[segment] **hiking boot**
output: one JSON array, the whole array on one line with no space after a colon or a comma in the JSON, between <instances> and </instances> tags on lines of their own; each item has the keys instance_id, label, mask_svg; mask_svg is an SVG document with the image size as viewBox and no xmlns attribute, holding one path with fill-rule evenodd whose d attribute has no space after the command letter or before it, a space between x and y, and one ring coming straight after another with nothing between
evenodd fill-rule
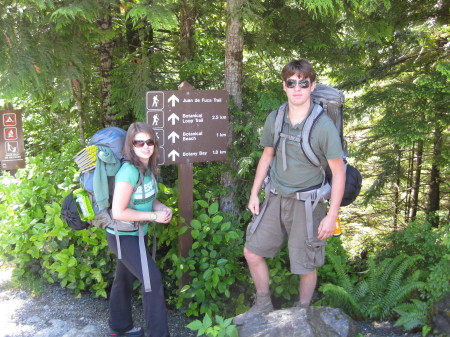
<instances>
[{"instance_id":1,"label":"hiking boot","mask_svg":"<svg viewBox=\"0 0 450 337\"><path fill-rule=\"evenodd\" d=\"M301 304L300 300L299 302L296 303L295 307L306 308L310 307L310 305L308 304Z\"/></svg>"},{"instance_id":2,"label":"hiking boot","mask_svg":"<svg viewBox=\"0 0 450 337\"><path fill-rule=\"evenodd\" d=\"M233 318L233 323L236 325L243 325L247 319L256 314L263 313L268 313L274 310L271 300L270 294L258 294L258 292L255 296L255 300L253 306L247 311Z\"/></svg>"},{"instance_id":3,"label":"hiking boot","mask_svg":"<svg viewBox=\"0 0 450 337\"><path fill-rule=\"evenodd\" d=\"M115 337L144 337L144 332L142 328L134 328L126 332L121 333L111 330L111 331L108 336Z\"/></svg>"}]
</instances>

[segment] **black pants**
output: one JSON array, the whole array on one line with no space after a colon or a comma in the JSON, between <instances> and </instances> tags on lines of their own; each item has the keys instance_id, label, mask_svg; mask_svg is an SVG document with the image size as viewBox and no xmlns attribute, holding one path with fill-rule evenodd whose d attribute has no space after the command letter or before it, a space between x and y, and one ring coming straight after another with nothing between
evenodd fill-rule
<instances>
[{"instance_id":1,"label":"black pants","mask_svg":"<svg viewBox=\"0 0 450 337\"><path fill-rule=\"evenodd\" d=\"M109 314L110 312L109 324L110 328L118 332L125 332L133 328L132 309L131 299L133 290L133 283L136 278L143 284L142 270L139 249L138 236L121 235L120 239L122 259L117 261L115 276L110 295L109 304ZM168 328L166 305L163 290L161 273L146 248L152 292L145 292L142 284L142 296L147 335L153 337L166 337L170 336ZM117 255L117 245L115 235L107 233L107 239L109 248ZM148 237L146 235L145 240L147 246Z\"/></svg>"}]
</instances>

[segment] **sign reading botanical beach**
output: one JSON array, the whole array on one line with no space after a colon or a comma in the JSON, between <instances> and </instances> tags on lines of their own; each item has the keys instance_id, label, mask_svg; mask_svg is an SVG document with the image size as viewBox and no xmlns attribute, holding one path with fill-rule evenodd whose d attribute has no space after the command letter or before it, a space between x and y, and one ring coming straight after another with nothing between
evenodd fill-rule
<instances>
[{"instance_id":1,"label":"sign reading botanical beach","mask_svg":"<svg viewBox=\"0 0 450 337\"><path fill-rule=\"evenodd\" d=\"M179 90L177 91L151 91L146 93L147 123L151 125L155 131L159 141L161 152L160 161L162 165L226 160L227 156L228 134L228 107L227 103L228 93L224 90Z\"/></svg>"}]
</instances>

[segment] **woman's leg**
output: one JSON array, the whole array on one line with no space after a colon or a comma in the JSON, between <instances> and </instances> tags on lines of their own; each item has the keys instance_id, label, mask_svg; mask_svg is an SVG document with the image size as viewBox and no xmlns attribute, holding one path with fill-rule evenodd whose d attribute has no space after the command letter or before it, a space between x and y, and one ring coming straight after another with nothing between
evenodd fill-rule
<instances>
[{"instance_id":1,"label":"woman's leg","mask_svg":"<svg viewBox=\"0 0 450 337\"><path fill-rule=\"evenodd\" d=\"M142 293L147 335L153 337L165 337L169 336L166 307L161 274L158 268L146 248L146 250L148 266L152 291L146 293L142 285ZM121 236L122 263L132 275L138 279L143 284L141 260L139 249L138 236ZM146 247L147 247L147 236L146 238ZM115 240L114 235L112 240Z\"/></svg>"},{"instance_id":2,"label":"woman's leg","mask_svg":"<svg viewBox=\"0 0 450 337\"><path fill-rule=\"evenodd\" d=\"M135 279L134 275L129 271L125 264L123 264L121 260L117 260L117 263L114 281L111 289L109 301L109 326L113 331L122 332L128 331L133 328L131 297L133 290L133 283ZM115 235L107 234L108 247L117 255L117 248Z\"/></svg>"}]
</instances>

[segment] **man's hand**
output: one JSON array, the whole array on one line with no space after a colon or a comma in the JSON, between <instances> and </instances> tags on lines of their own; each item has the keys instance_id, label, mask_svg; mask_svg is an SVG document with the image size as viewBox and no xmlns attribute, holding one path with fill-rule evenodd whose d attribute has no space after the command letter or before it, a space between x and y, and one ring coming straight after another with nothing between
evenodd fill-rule
<instances>
[{"instance_id":1,"label":"man's hand","mask_svg":"<svg viewBox=\"0 0 450 337\"><path fill-rule=\"evenodd\" d=\"M259 207L260 201L258 196L252 196L251 194L249 201L248 208L252 213L254 215L258 215L259 213Z\"/></svg>"},{"instance_id":2,"label":"man's hand","mask_svg":"<svg viewBox=\"0 0 450 337\"><path fill-rule=\"evenodd\" d=\"M323 240L327 238L332 236L334 232L336 224L336 217L329 214L328 213L326 217L322 219L318 228L318 238L319 240Z\"/></svg>"}]
</instances>

